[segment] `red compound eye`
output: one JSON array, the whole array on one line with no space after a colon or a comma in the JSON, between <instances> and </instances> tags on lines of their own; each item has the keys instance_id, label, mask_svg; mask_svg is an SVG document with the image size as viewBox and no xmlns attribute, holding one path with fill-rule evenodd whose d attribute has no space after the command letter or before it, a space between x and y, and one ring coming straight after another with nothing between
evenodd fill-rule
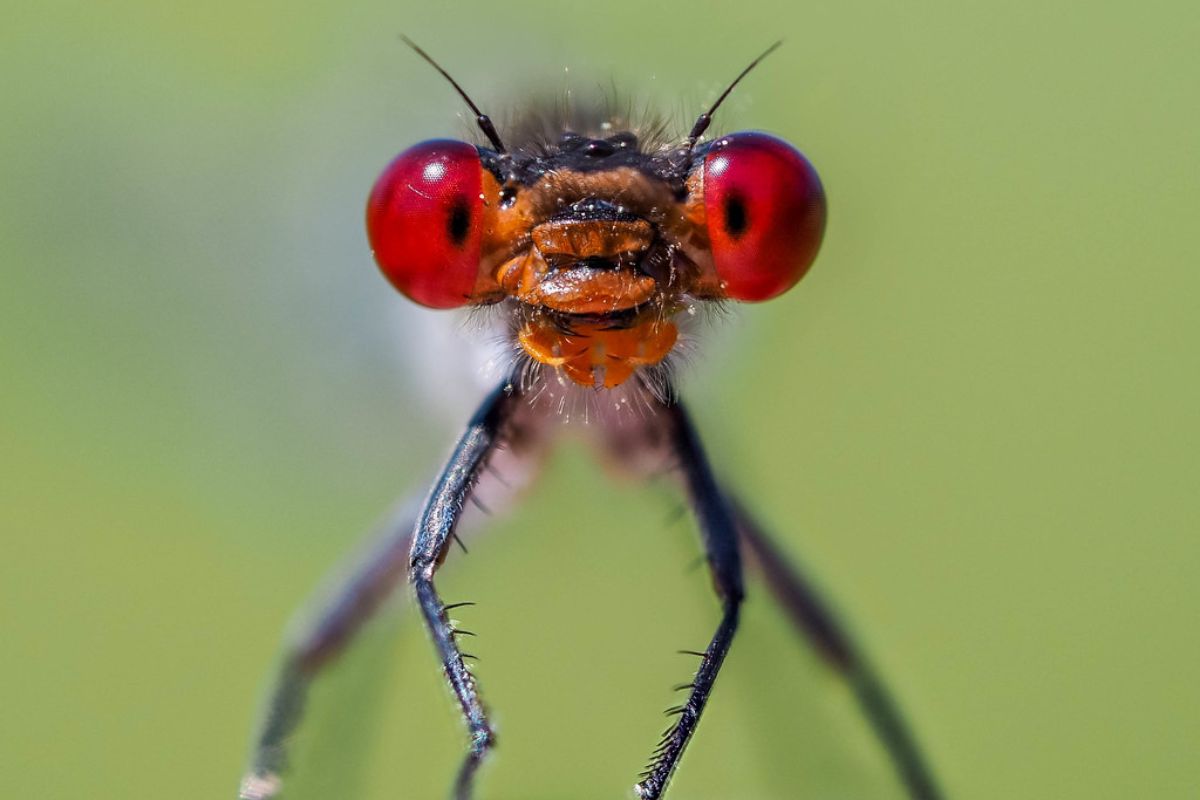
<instances>
[{"instance_id":1,"label":"red compound eye","mask_svg":"<svg viewBox=\"0 0 1200 800\"><path fill-rule=\"evenodd\" d=\"M414 301L433 308L455 308L471 302L479 275L482 232L482 167L476 148L465 143L447 140L434 140L421 143L400 154L384 171L375 184L368 200L366 219L368 237L377 264L394 287Z\"/></svg>"},{"instance_id":2,"label":"red compound eye","mask_svg":"<svg viewBox=\"0 0 1200 800\"><path fill-rule=\"evenodd\" d=\"M704 158L703 193L706 222L713 262L726 296L747 302L767 300L787 291L800 280L812 264L821 243L826 214L824 194L818 176L806 159L786 142L762 133L746 132L729 135L714 142Z\"/></svg>"}]
</instances>

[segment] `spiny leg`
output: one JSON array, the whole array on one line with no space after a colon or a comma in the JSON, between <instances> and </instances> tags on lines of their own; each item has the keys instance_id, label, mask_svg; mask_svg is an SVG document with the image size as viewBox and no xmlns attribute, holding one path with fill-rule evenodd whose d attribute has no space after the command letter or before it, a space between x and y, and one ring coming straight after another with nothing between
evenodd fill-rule
<instances>
[{"instance_id":1,"label":"spiny leg","mask_svg":"<svg viewBox=\"0 0 1200 800\"><path fill-rule=\"evenodd\" d=\"M376 544L307 624L289 637L270 691L268 703L257 733L249 767L240 784L239 800L267 800L277 795L282 787L281 775L287 764L289 739L301 720L309 687L321 670L346 648L361 628L391 593L405 573L411 552L416 515L415 504L409 504L388 525Z\"/></svg>"},{"instance_id":2,"label":"spiny leg","mask_svg":"<svg viewBox=\"0 0 1200 800\"><path fill-rule=\"evenodd\" d=\"M420 514L408 573L423 616L441 660L444 672L457 698L469 731L470 744L455 783L454 796L459 800L468 800L475 774L495 740L474 676L467 668L445 605L438 594L433 581L466 502L482 470L500 442L503 429L511 417L519 398L518 390L506 381L488 397L475 414L438 479Z\"/></svg>"},{"instance_id":3,"label":"spiny leg","mask_svg":"<svg viewBox=\"0 0 1200 800\"><path fill-rule=\"evenodd\" d=\"M699 654L701 661L690 688L686 703L667 712L678 715L675 723L666 730L648 768L635 788L639 797L648 800L661 797L697 725L736 630L743 593L742 574L735 523L731 511L718 487L695 430L686 412L680 404L660 406L662 418L669 428L669 445L677 457L690 503L697 518L715 589L722 605L722 619L707 649Z\"/></svg>"},{"instance_id":4,"label":"spiny leg","mask_svg":"<svg viewBox=\"0 0 1200 800\"><path fill-rule=\"evenodd\" d=\"M792 564L740 503L733 502L738 531L750 561L762 574L773 596L800 632L809 638L828 663L848 680L864 713L890 757L912 800L940 800L943 796L921 751L897 704L852 638L846 626L840 621L805 575Z\"/></svg>"}]
</instances>

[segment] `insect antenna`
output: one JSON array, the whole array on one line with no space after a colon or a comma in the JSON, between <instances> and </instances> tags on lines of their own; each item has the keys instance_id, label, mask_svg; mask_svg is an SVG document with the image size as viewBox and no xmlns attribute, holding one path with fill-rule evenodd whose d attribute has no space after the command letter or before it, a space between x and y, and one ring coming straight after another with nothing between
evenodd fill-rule
<instances>
[{"instance_id":1,"label":"insect antenna","mask_svg":"<svg viewBox=\"0 0 1200 800\"><path fill-rule=\"evenodd\" d=\"M709 109L698 117L686 140L686 151L690 153L699 138L708 128L712 120L712 116L732 91L740 82L750 72L764 59L782 45L781 39L770 46L749 64L727 87Z\"/></svg>"},{"instance_id":2,"label":"insect antenna","mask_svg":"<svg viewBox=\"0 0 1200 800\"><path fill-rule=\"evenodd\" d=\"M475 120L477 125L493 145L499 153L504 153L506 150L490 117L482 112L452 76L423 49L405 35L400 34L401 40L434 68L449 82L475 115Z\"/></svg>"}]
</instances>

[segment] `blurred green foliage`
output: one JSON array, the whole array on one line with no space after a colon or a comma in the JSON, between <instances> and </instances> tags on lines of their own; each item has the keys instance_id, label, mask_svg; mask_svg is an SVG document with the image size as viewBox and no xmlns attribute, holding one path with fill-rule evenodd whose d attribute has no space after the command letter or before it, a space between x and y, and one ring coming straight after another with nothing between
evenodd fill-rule
<instances>
[{"instance_id":1,"label":"blurred green foliage","mask_svg":"<svg viewBox=\"0 0 1200 800\"><path fill-rule=\"evenodd\" d=\"M780 35L787 43L722 109L722 128L765 128L793 140L822 171L832 214L822 258L797 292L719 325L686 386L716 459L847 611L908 711L954 798L1188 798L1200 784L1198 473L1200 217L1200 15L1193 4L982 3L690 4L359 4L64 2L8 7L0 40L4 124L0 126L0 365L0 643L0 795L15 797L232 797L262 684L287 615L393 499L422 485L454 436L453 418L434 423L401 354L418 319L374 272L360 227L364 197L380 166L408 143L464 130L458 98L396 39L403 30L438 56L498 120L531 83L581 91L612 82L685 121L751 57ZM481 680L499 721L502 747L483 779L481 798L622 797L651 747L669 691L691 666L672 651L705 642L716 617L688 524L664 525L672 504L660 491L610 482L583 452L566 447L519 510L445 572L445 594L480 602L464 616L480 634ZM899 797L849 699L757 596L674 790L675 798ZM294 797L441 797L463 740L422 631L403 613L377 626L319 689L301 742Z\"/></svg>"}]
</instances>

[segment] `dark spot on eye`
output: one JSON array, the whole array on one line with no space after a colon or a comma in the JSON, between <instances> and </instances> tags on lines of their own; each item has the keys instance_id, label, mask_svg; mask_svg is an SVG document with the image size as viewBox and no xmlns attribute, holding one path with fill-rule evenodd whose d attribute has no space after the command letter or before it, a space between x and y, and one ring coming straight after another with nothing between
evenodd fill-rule
<instances>
[{"instance_id":1,"label":"dark spot on eye","mask_svg":"<svg viewBox=\"0 0 1200 800\"><path fill-rule=\"evenodd\" d=\"M501 208L509 208L515 203L517 193L515 188L509 187L505 187L501 190L500 197L500 204Z\"/></svg>"},{"instance_id":2,"label":"dark spot on eye","mask_svg":"<svg viewBox=\"0 0 1200 800\"><path fill-rule=\"evenodd\" d=\"M730 236L737 238L746 231L749 222L745 201L739 195L730 195L725 199L724 206L725 230Z\"/></svg>"},{"instance_id":3,"label":"dark spot on eye","mask_svg":"<svg viewBox=\"0 0 1200 800\"><path fill-rule=\"evenodd\" d=\"M451 210L447 222L446 231L453 245L462 247L470 230L471 221L469 209L464 198L458 198Z\"/></svg>"}]
</instances>

